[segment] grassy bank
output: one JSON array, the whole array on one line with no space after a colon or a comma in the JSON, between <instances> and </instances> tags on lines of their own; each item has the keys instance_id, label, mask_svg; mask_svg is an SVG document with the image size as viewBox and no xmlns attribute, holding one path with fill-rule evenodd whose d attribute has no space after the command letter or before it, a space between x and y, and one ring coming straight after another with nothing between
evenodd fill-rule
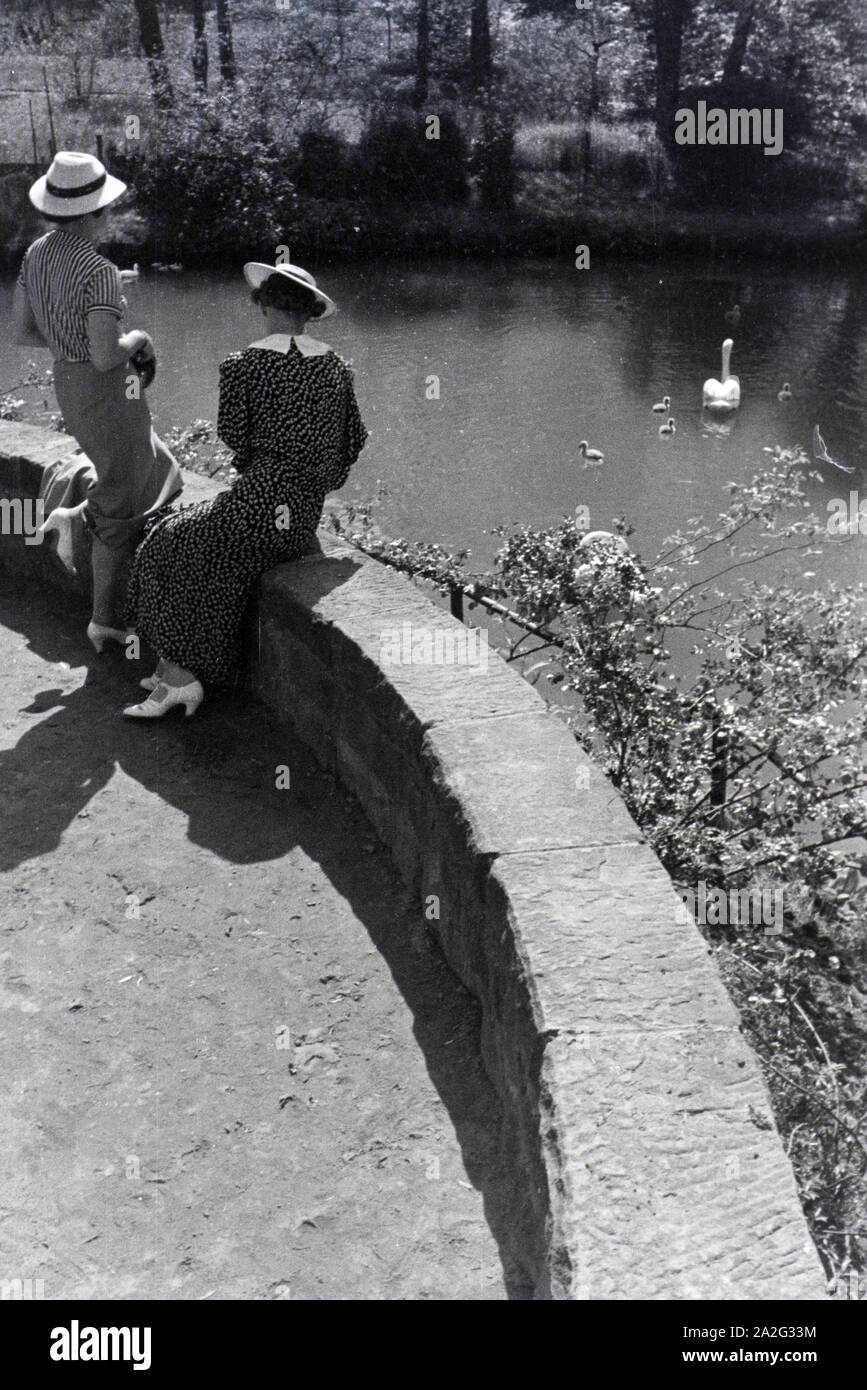
<instances>
[{"instance_id":1,"label":"grassy bank","mask_svg":"<svg viewBox=\"0 0 867 1390\"><path fill-rule=\"evenodd\" d=\"M384 210L315 198L299 199L288 231L276 223L258 236L240 234L235 245L220 248L220 263L238 264L286 241L301 264L334 263L413 256L425 261L439 258L499 256L573 258L575 245L588 244L592 258L701 258L726 263L760 260L808 263L858 263L867 259L867 229L856 211L823 207L793 215L702 211L676 208L647 197L625 208L619 200L596 197L584 205L571 192L568 175L534 174L521 178L522 188L513 211L494 213L474 202L460 207L422 205ZM137 211L113 213L104 244L105 252L121 264L180 261L189 266L213 264L214 253L206 246L199 248L185 236L171 237L156 232L150 218ZM0 222L0 264L7 272L17 268L26 245L46 227L37 217L22 219L8 203ZM16 194L25 193L29 175L17 180Z\"/></svg>"}]
</instances>

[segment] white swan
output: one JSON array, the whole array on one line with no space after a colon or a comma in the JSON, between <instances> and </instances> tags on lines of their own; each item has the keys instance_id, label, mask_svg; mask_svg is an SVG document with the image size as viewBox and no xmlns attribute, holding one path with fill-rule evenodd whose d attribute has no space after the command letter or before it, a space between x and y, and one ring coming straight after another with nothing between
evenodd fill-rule
<instances>
[{"instance_id":1,"label":"white swan","mask_svg":"<svg viewBox=\"0 0 867 1390\"><path fill-rule=\"evenodd\" d=\"M784 382L781 389L778 393L777 397L780 402L787 401L792 399L792 394L789 382Z\"/></svg>"},{"instance_id":2,"label":"white swan","mask_svg":"<svg viewBox=\"0 0 867 1390\"><path fill-rule=\"evenodd\" d=\"M658 433L662 436L673 436L676 432L676 423L674 417L669 417L668 422L660 425Z\"/></svg>"},{"instance_id":3,"label":"white swan","mask_svg":"<svg viewBox=\"0 0 867 1390\"><path fill-rule=\"evenodd\" d=\"M722 358L721 381L711 378L705 381L703 387L703 406L711 410L722 411L731 411L737 409L740 403L740 385L739 378L730 374L730 359L734 341L728 337L722 344Z\"/></svg>"},{"instance_id":4,"label":"white swan","mask_svg":"<svg viewBox=\"0 0 867 1390\"><path fill-rule=\"evenodd\" d=\"M121 282L126 283L138 280L140 273L139 263L135 262L132 269L119 269L119 275Z\"/></svg>"},{"instance_id":5,"label":"white swan","mask_svg":"<svg viewBox=\"0 0 867 1390\"><path fill-rule=\"evenodd\" d=\"M658 413L667 413L670 407L671 399L668 395L665 395L661 402L654 403L652 407L652 411Z\"/></svg>"},{"instance_id":6,"label":"white swan","mask_svg":"<svg viewBox=\"0 0 867 1390\"><path fill-rule=\"evenodd\" d=\"M604 461L604 455L601 451L589 447L586 440L581 440L578 445L578 451L584 458L587 463L600 464Z\"/></svg>"}]
</instances>

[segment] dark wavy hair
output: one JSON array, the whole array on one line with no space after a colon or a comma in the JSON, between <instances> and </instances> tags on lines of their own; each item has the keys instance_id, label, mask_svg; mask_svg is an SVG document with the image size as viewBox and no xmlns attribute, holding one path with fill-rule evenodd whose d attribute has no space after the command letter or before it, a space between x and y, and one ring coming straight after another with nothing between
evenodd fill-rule
<instances>
[{"instance_id":1,"label":"dark wavy hair","mask_svg":"<svg viewBox=\"0 0 867 1390\"><path fill-rule=\"evenodd\" d=\"M83 216L90 215L98 219L103 215L105 208L100 208L89 214L76 214L68 216L67 215L51 214L40 210L40 215L47 221L53 224L62 225L76 221Z\"/></svg>"},{"instance_id":2,"label":"dark wavy hair","mask_svg":"<svg viewBox=\"0 0 867 1390\"><path fill-rule=\"evenodd\" d=\"M264 306L270 306L284 312L304 312L308 318L317 318L323 313L325 306L311 289L285 276L275 272L253 291L251 297L254 303Z\"/></svg>"}]
</instances>

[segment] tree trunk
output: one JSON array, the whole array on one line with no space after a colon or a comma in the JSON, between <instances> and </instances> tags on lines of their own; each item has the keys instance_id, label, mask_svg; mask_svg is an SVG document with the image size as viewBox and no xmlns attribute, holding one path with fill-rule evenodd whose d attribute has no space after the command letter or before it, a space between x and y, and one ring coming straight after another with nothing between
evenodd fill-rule
<instances>
[{"instance_id":1,"label":"tree trunk","mask_svg":"<svg viewBox=\"0 0 867 1390\"><path fill-rule=\"evenodd\" d=\"M339 63L342 69L344 61L344 38L343 15L341 0L335 0L335 10L336 30L338 42L338 47Z\"/></svg>"},{"instance_id":2,"label":"tree trunk","mask_svg":"<svg viewBox=\"0 0 867 1390\"><path fill-rule=\"evenodd\" d=\"M680 87L680 74L683 34L692 8L692 0L653 0L653 30L656 46L656 91L655 124L658 137L664 148L674 150L674 127Z\"/></svg>"},{"instance_id":3,"label":"tree trunk","mask_svg":"<svg viewBox=\"0 0 867 1390\"><path fill-rule=\"evenodd\" d=\"M429 85L430 49L429 0L418 0L417 29L416 74L414 96L414 104L419 108L427 101Z\"/></svg>"},{"instance_id":4,"label":"tree trunk","mask_svg":"<svg viewBox=\"0 0 867 1390\"><path fill-rule=\"evenodd\" d=\"M232 24L228 0L216 0L217 23L220 73L222 81L229 85L234 85L236 80L236 67L233 43Z\"/></svg>"},{"instance_id":5,"label":"tree trunk","mask_svg":"<svg viewBox=\"0 0 867 1390\"><path fill-rule=\"evenodd\" d=\"M723 830L726 825L725 809L727 797L728 759L728 736L723 728L719 710L714 709L711 721L711 749L712 753L710 771L710 804L713 809L709 817L710 823Z\"/></svg>"},{"instance_id":6,"label":"tree trunk","mask_svg":"<svg viewBox=\"0 0 867 1390\"><path fill-rule=\"evenodd\" d=\"M194 78L197 86L203 93L207 93L209 59L205 25L206 21L205 0L193 0L193 29L194 39L192 55L192 66Z\"/></svg>"},{"instance_id":7,"label":"tree trunk","mask_svg":"<svg viewBox=\"0 0 867 1390\"><path fill-rule=\"evenodd\" d=\"M586 186L589 178L591 166L591 144L592 140L591 125L592 121L598 113L599 105L599 68L602 44L594 43L592 57L590 61L590 71L589 94L585 117L585 125L582 149L582 168L581 179L582 191Z\"/></svg>"},{"instance_id":8,"label":"tree trunk","mask_svg":"<svg viewBox=\"0 0 867 1390\"><path fill-rule=\"evenodd\" d=\"M470 72L472 89L477 92L488 83L492 75L492 55L488 0L472 0L471 13L470 54Z\"/></svg>"},{"instance_id":9,"label":"tree trunk","mask_svg":"<svg viewBox=\"0 0 867 1390\"><path fill-rule=\"evenodd\" d=\"M737 79L740 75L755 16L756 0L744 0L743 4L736 23L731 44L726 57L723 72L723 83Z\"/></svg>"},{"instance_id":10,"label":"tree trunk","mask_svg":"<svg viewBox=\"0 0 867 1390\"><path fill-rule=\"evenodd\" d=\"M141 42L147 61L152 90L156 104L163 108L172 107L174 99L167 66L156 0L134 0L138 19Z\"/></svg>"}]
</instances>

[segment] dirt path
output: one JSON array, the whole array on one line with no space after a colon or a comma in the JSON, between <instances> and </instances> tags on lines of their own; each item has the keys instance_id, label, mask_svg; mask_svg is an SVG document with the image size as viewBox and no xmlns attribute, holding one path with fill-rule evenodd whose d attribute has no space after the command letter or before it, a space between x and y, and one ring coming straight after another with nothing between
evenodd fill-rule
<instances>
[{"instance_id":1,"label":"dirt path","mask_svg":"<svg viewBox=\"0 0 867 1390\"><path fill-rule=\"evenodd\" d=\"M2 1176L0 1203L0 1277L42 1280L45 1298L500 1299L507 1295L494 1234L509 1209L493 1150L499 1110L479 1063L477 1008L443 962L359 809L289 738L270 729L262 710L240 696L203 706L195 718L144 725L118 717L143 671L116 654L96 658L84 641L82 616L52 594L5 579L0 600L0 973ZM275 788L277 765L290 768L291 789Z\"/></svg>"}]
</instances>

